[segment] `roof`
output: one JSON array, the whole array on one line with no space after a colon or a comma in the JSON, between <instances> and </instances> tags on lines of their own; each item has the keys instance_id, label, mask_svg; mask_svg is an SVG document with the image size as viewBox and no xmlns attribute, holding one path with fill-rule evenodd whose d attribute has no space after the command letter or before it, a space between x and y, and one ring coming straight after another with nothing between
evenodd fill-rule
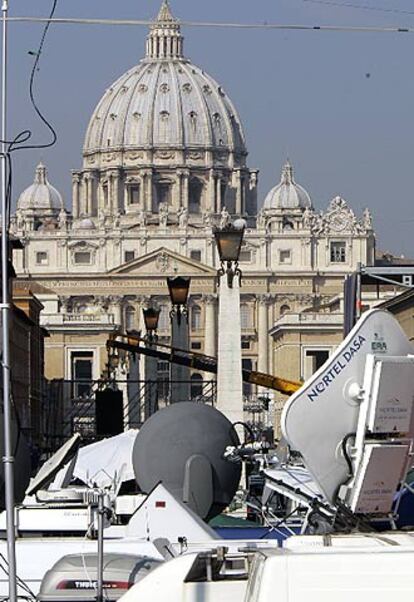
<instances>
[{"instance_id":1,"label":"roof","mask_svg":"<svg viewBox=\"0 0 414 602\"><path fill-rule=\"evenodd\" d=\"M46 211L54 210L59 212L63 207L63 199L60 193L49 182L47 176L47 170L44 164L40 162L36 168L34 180L33 184L24 190L21 194L17 202L17 209L23 210Z\"/></svg>"},{"instance_id":2,"label":"roof","mask_svg":"<svg viewBox=\"0 0 414 602\"><path fill-rule=\"evenodd\" d=\"M92 115L85 137L84 154L129 150L173 147L236 152L246 155L246 146L241 122L234 105L221 86L212 77L183 57L182 38L178 21L172 17L168 2L163 2L158 18L150 28L145 59L124 74L106 91Z\"/></svg>"},{"instance_id":3,"label":"roof","mask_svg":"<svg viewBox=\"0 0 414 602\"><path fill-rule=\"evenodd\" d=\"M281 180L275 187L270 190L265 199L263 207L265 209L281 209L312 208L312 202L310 196L306 190L295 182L293 166L288 160L282 168Z\"/></svg>"}]
</instances>

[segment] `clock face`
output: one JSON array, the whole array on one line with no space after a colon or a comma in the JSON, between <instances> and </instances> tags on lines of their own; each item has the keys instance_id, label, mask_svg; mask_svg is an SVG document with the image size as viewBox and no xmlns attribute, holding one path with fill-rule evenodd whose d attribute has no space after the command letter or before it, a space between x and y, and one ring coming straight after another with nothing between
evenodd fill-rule
<instances>
[{"instance_id":1,"label":"clock face","mask_svg":"<svg viewBox=\"0 0 414 602\"><path fill-rule=\"evenodd\" d=\"M345 215L341 212L336 212L331 216L330 221L331 228L336 231L341 231L345 229L347 227L348 223L347 216Z\"/></svg>"}]
</instances>

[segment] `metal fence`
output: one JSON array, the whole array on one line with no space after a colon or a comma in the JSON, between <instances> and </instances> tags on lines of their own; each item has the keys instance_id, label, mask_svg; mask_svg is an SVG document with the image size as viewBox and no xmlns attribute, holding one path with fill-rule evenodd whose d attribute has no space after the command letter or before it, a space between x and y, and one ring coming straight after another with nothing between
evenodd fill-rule
<instances>
[{"instance_id":1,"label":"metal fence","mask_svg":"<svg viewBox=\"0 0 414 602\"><path fill-rule=\"evenodd\" d=\"M98 391L110 389L122 392L123 416L123 429L134 428L139 428L148 417L158 410L170 404L170 393L175 385L175 390L189 391L190 395L175 401L191 401L215 405L216 399L216 381L173 381L168 379L146 380L129 380L101 380L95 381L53 380L46 383L43 399L43 409L42 414L43 446L45 452L51 452L57 449L64 441L77 432L81 435L84 440L91 441L99 439L105 434L97 432L96 411L96 395Z\"/></svg>"}]
</instances>

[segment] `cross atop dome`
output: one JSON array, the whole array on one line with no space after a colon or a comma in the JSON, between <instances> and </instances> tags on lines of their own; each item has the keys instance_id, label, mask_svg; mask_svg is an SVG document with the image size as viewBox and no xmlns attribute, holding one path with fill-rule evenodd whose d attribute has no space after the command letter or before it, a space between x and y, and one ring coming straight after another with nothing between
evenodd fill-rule
<instances>
[{"instance_id":1,"label":"cross atop dome","mask_svg":"<svg viewBox=\"0 0 414 602\"><path fill-rule=\"evenodd\" d=\"M164 60L179 59L183 58L183 39L181 32L179 21L173 15L168 0L163 0L160 10L156 19L150 27L150 32L147 38L146 53L146 58L154 60Z\"/></svg>"}]
</instances>

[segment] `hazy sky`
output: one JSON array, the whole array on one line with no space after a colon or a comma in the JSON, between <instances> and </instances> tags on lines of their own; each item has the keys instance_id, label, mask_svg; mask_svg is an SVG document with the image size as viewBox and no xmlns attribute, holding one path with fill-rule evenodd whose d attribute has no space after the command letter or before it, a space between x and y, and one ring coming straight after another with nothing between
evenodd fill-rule
<instances>
[{"instance_id":1,"label":"hazy sky","mask_svg":"<svg viewBox=\"0 0 414 602\"><path fill-rule=\"evenodd\" d=\"M242 118L249 148L249 166L260 169L260 202L280 177L281 166L288 155L294 165L296 178L309 192L317 209L324 209L332 198L340 193L359 214L366 205L372 209L380 248L414 257L411 231L414 226L413 181L414 34L318 32L184 28L185 54L219 81L233 100ZM106 88L119 76L142 58L147 27L118 26L54 25L50 31L37 80L37 97L42 109L58 130L59 141L52 150L21 152L15 162L14 197L32 182L34 166L41 159L48 165L50 181L64 193L66 206L70 206L70 171L81 167L81 152L85 130L91 113ZM414 27L414 6L411 0L339 0L335 2L386 9L390 12L342 7L306 0L171 0L172 11L182 20L280 23L316 25L330 24ZM37 48L42 26L31 24L11 24L9 32L10 39L9 136L26 127L34 129L36 142L46 140L49 135L39 124L28 100L28 80L33 58L28 52ZM56 16L102 18L152 18L158 11L161 0L60 0ZM48 15L52 0L10 0L10 15Z\"/></svg>"}]
</instances>

